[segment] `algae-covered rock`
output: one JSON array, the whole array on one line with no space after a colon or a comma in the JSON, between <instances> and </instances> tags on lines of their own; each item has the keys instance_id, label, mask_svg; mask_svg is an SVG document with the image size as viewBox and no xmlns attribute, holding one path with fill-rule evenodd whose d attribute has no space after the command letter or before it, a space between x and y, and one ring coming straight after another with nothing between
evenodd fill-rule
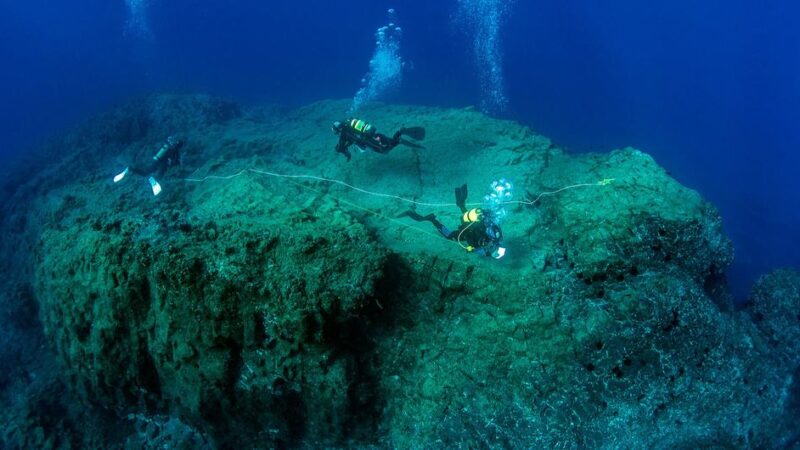
<instances>
[{"instance_id":1,"label":"algae-covered rock","mask_svg":"<svg viewBox=\"0 0 800 450\"><path fill-rule=\"evenodd\" d=\"M783 352L796 360L800 357L800 274L796 271L788 269L773 272L760 278L753 287L748 308L758 328L777 350Z\"/></svg>"},{"instance_id":2,"label":"algae-covered rock","mask_svg":"<svg viewBox=\"0 0 800 450\"><path fill-rule=\"evenodd\" d=\"M95 211L85 206L86 219L69 227L49 229L43 233L37 286L45 328L67 365L67 372L86 400L125 410L142 405L148 410L166 409L213 430L244 430L251 434L268 426L285 439L305 429L304 437L338 435L338 420L351 405L346 395L352 374L337 369L354 357L328 341L328 334L359 315L381 274L385 253L367 231L343 211L331 211L332 218L313 215L332 208L321 201L301 207L265 190L257 181L240 178L209 196L188 197L196 206L186 211L161 206L156 214L143 208L118 213ZM251 210L236 196L257 196L265 205Z\"/></svg>"},{"instance_id":3,"label":"algae-covered rock","mask_svg":"<svg viewBox=\"0 0 800 450\"><path fill-rule=\"evenodd\" d=\"M695 192L678 184L644 152L628 148L604 154L570 155L519 123L491 119L475 111L373 104L361 112L380 131L387 134L402 126L426 126L423 148L400 146L386 155L355 151L349 164L336 151L330 122L343 119L350 102L326 101L289 111L276 108L244 110L232 103L201 96L151 96L107 113L64 139L74 149L40 185L34 176L8 206L4 227L15 226L16 239L1 249L33 248L36 257L22 266L35 270L31 297L37 299L47 335L62 362L64 377L84 404L106 408L135 431L117 445L141 443L151 431L156 442L191 442L212 447L357 446L399 448L618 448L773 447L791 442L797 401L796 365L784 353L793 337L787 313L796 306L795 274L780 274L764 279L754 291L754 322L719 299L718 290L734 254L717 211ZM502 223L508 255L499 261L467 253L457 243L442 238L430 224L410 221L403 212L432 213L454 229L462 216L453 199L453 188L467 182L470 204L480 205L490 183L500 177L513 181L515 196ZM153 198L145 181L135 177L113 185L108 179L128 157L150 149L171 133L186 140L184 165L166 172L161 196Z\"/></svg>"}]
</instances>

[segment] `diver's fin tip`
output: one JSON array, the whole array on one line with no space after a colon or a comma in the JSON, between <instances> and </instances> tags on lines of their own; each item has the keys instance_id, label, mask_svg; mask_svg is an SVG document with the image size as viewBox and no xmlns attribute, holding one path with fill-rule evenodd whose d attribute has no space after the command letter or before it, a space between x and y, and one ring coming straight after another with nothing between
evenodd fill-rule
<instances>
[{"instance_id":1,"label":"diver's fin tip","mask_svg":"<svg viewBox=\"0 0 800 450\"><path fill-rule=\"evenodd\" d=\"M129 168L127 166L123 171L118 174L113 178L113 182L116 183L120 182L127 174L129 172Z\"/></svg>"},{"instance_id":2,"label":"diver's fin tip","mask_svg":"<svg viewBox=\"0 0 800 450\"><path fill-rule=\"evenodd\" d=\"M148 177L148 182L150 183L152 190L154 196L158 196L162 191L162 188L160 184L152 177Z\"/></svg>"},{"instance_id":3,"label":"diver's fin tip","mask_svg":"<svg viewBox=\"0 0 800 450\"><path fill-rule=\"evenodd\" d=\"M401 134L408 136L416 140L421 140L425 139L426 135L426 131L424 127L418 126L413 127L404 127L400 129Z\"/></svg>"}]
</instances>

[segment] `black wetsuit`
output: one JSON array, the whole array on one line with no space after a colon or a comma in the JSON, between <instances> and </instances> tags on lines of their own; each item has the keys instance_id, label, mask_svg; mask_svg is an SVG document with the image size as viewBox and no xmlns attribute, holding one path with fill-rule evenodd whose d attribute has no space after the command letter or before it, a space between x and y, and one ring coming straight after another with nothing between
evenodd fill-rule
<instances>
[{"instance_id":1,"label":"black wetsuit","mask_svg":"<svg viewBox=\"0 0 800 450\"><path fill-rule=\"evenodd\" d=\"M333 131L339 135L339 140L336 147L336 152L341 153L346 157L348 162L351 158L349 150L350 146L355 145L362 149L369 148L378 153L385 154L401 143L402 131L397 131L391 138L385 135L376 132L373 128L368 126L367 131L360 131L351 125L354 121L352 118L341 122L337 128Z\"/></svg>"},{"instance_id":2,"label":"black wetsuit","mask_svg":"<svg viewBox=\"0 0 800 450\"><path fill-rule=\"evenodd\" d=\"M452 231L439 221L433 213L424 217L413 211L407 211L406 215L417 221L430 221L444 238L456 241L468 251L485 256L492 256L502 245L502 232L500 228L495 222L491 214L487 212L482 212L479 219L475 221L464 220L470 211L465 206L467 191L466 184L456 189L456 201L462 213L462 220L458 228Z\"/></svg>"},{"instance_id":3,"label":"black wetsuit","mask_svg":"<svg viewBox=\"0 0 800 450\"><path fill-rule=\"evenodd\" d=\"M148 157L142 161L138 161L130 167L131 172L146 177L154 175L160 178L169 167L175 166L180 163L180 150L183 146L183 142L172 137L169 137L164 144L155 155Z\"/></svg>"}]
</instances>

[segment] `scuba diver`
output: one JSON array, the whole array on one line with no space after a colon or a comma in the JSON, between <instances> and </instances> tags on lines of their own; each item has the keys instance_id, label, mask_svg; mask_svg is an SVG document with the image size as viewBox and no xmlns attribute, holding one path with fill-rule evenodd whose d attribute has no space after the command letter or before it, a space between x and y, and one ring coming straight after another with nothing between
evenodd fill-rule
<instances>
[{"instance_id":1,"label":"scuba diver","mask_svg":"<svg viewBox=\"0 0 800 450\"><path fill-rule=\"evenodd\" d=\"M479 208L466 209L467 186L465 184L455 189L456 202L462 213L462 219L459 228L454 231L450 230L436 218L434 214L423 216L413 211L408 211L404 214L417 221L427 221L432 223L440 234L447 239L455 241L463 248L469 252L473 252L483 256L490 256L497 260L505 256L506 250L502 245L503 236L494 213L490 210L486 210Z\"/></svg>"},{"instance_id":2,"label":"scuba diver","mask_svg":"<svg viewBox=\"0 0 800 450\"><path fill-rule=\"evenodd\" d=\"M348 119L342 122L337 121L332 124L332 131L340 137L336 147L336 152L341 153L350 161L351 155L348 149L354 144L363 151L367 147L381 154L386 154L399 144L402 144L416 148L425 148L417 144L403 139L404 135L416 140L423 140L425 137L425 129L421 127L400 128L391 138L385 135L378 133L373 126L362 120L356 119Z\"/></svg>"},{"instance_id":3,"label":"scuba diver","mask_svg":"<svg viewBox=\"0 0 800 450\"><path fill-rule=\"evenodd\" d=\"M144 161L140 161L126 168L113 179L114 183L119 183L130 172L147 178L152 190L154 196L158 196L162 190L160 183L154 178L153 174L161 178L169 167L175 166L180 164L181 156L180 151L183 146L183 141L179 140L173 136L169 136L163 145L153 156L148 158Z\"/></svg>"}]
</instances>

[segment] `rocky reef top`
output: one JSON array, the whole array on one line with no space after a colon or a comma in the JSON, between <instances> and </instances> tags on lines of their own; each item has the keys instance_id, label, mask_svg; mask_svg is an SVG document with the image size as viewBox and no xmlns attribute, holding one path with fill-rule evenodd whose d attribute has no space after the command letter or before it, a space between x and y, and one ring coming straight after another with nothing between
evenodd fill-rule
<instances>
[{"instance_id":1,"label":"rocky reef top","mask_svg":"<svg viewBox=\"0 0 800 450\"><path fill-rule=\"evenodd\" d=\"M727 295L723 274L734 254L714 207L674 180L648 154L629 148L602 154L571 155L517 123L492 119L476 111L374 104L359 113L386 135L403 126L425 126L424 148L401 146L385 155L355 150L351 163L336 153L330 122L343 119L350 102L324 101L298 109L248 108L207 96L161 95L142 98L105 114L46 146L43 158L12 173L6 181L2 223L6 305L26 305L27 317L40 316L46 338L59 363L50 383L28 395L37 400L50 391L63 392L61 420L17 397L3 416L6 446L56 445L230 447L319 446L593 448L775 447L793 445L800 402L798 378L800 277L793 271L776 272L757 283L750 307L736 311ZM456 228L461 214L453 200L453 187L469 184L469 202L480 203L491 182L500 178L513 180L516 195L502 224L509 255L501 260L479 257L440 237L429 224L412 222L402 214L411 207ZM162 176L163 194L153 197L143 177L111 183L113 173L140 155L152 153L169 134L185 140L182 164Z\"/></svg>"}]
</instances>

